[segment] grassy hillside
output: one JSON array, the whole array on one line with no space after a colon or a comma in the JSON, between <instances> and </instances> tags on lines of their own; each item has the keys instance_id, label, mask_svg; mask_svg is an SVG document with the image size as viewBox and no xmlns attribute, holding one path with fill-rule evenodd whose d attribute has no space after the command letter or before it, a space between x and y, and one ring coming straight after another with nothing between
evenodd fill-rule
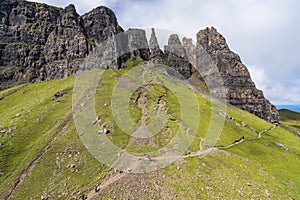
<instances>
[{"instance_id":1,"label":"grassy hillside","mask_svg":"<svg viewBox=\"0 0 300 200\"><path fill-rule=\"evenodd\" d=\"M74 77L13 88L0 93L0 127L0 199L37 199L48 196L52 199L79 199L83 193L95 199L211 199L300 199L299 189L300 185L300 138L286 128L286 124L276 127L251 114L247 113L229 105L227 110L220 104L209 101L183 83L178 83L176 90L185 94L195 95L200 111L199 119L192 115L181 123L179 122L184 113L180 112L180 101L173 89L150 81L153 79L151 70L143 75L150 83L136 89L130 97L128 109L133 120L138 124L144 123L149 126L157 120L150 108L158 108L163 114L166 121L161 130L149 141L140 141L124 133L113 118L110 103L113 89L123 75L127 74L132 67L138 65L134 75L138 75L144 70L139 65L141 61L127 63L128 68L117 71L108 70L103 74L96 90L96 114L101 117L100 128L104 123L113 127L108 137L117 146L137 155L142 155L150 151L153 152L169 143L181 126L191 123L191 127L199 121L199 126L195 132L195 136L189 148L183 151L180 159L167 167L150 173L138 174L124 172L120 174L105 166L92 156L83 144L76 130L72 116L72 100ZM200 147L205 148L202 142L210 128L210 121L221 120L224 111L227 115L221 134L218 138L216 148L211 148L212 152L206 156L197 153L201 152ZM67 94L55 100L51 100L52 96L60 90L64 90ZM292 118L283 118L286 123L299 122L297 116L286 114ZM95 184L100 184L101 191L94 195L93 190ZM192 99L186 97L186 105L193 104Z\"/></svg>"},{"instance_id":2,"label":"grassy hillside","mask_svg":"<svg viewBox=\"0 0 300 200\"><path fill-rule=\"evenodd\" d=\"M281 120L282 123L287 126L291 126L293 128L298 129L296 130L300 131L300 113L285 109L281 109L280 111L279 109L279 112Z\"/></svg>"}]
</instances>

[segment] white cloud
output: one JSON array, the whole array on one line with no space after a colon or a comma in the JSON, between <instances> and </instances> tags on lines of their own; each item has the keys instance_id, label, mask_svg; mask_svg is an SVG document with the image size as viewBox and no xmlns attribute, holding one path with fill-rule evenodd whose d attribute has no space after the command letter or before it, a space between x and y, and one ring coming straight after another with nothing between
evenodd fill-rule
<instances>
[{"instance_id":1,"label":"white cloud","mask_svg":"<svg viewBox=\"0 0 300 200\"><path fill-rule=\"evenodd\" d=\"M75 5L80 14L84 13L99 5L106 5L115 11L119 22L123 28L136 27L153 27L173 30L187 36L195 38L196 33L201 29L210 26L215 26L225 37L231 48L240 55L244 63L249 67L253 78L258 88L262 89L267 97L274 103L300 103L300 83L299 79L300 67L300 29L298 9L300 6L300 2L296 0L267 0L263 1L257 0L233 0L229 1L225 0L179 0L91 0L87 1L73 0L64 1L52 0L39 0L44 2L60 6L65 6L71 3Z\"/></svg>"}]
</instances>

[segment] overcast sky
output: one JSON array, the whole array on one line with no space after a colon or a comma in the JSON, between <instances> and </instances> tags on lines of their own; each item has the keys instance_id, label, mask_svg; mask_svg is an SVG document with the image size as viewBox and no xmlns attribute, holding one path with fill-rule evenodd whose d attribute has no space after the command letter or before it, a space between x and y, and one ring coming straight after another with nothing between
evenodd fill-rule
<instances>
[{"instance_id":1,"label":"overcast sky","mask_svg":"<svg viewBox=\"0 0 300 200\"><path fill-rule=\"evenodd\" d=\"M230 48L241 56L242 61L246 64L257 87L263 90L266 97L270 99L273 104L290 104L295 103L300 104L300 28L299 15L300 1L296 0L184 0L74 0L38 0L38 1L62 7L64 7L71 3L74 4L79 14L83 14L100 5L106 5L115 11L120 25L125 29L132 27L146 28L151 27L173 30L193 39L198 31L208 26L214 26L226 38Z\"/></svg>"}]
</instances>

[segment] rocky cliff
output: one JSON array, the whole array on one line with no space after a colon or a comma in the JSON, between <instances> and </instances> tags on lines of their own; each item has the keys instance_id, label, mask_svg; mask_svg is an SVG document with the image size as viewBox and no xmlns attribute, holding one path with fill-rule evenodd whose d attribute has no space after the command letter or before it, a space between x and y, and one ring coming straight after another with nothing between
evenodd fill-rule
<instances>
[{"instance_id":1,"label":"rocky cliff","mask_svg":"<svg viewBox=\"0 0 300 200\"><path fill-rule=\"evenodd\" d=\"M264 96L262 92L256 88L245 65L243 65L239 56L230 50L224 37L213 28L202 29L197 35L197 45L193 44L191 39L184 38L181 42L177 34L170 35L168 43L162 52L159 45L153 28L149 43L146 37L146 32L141 29L130 29L125 32L118 23L114 12L108 8L101 6L81 16L76 11L74 5L70 5L63 9L39 3L11 0L1 0L0 6L0 90L17 84L63 78L74 74L80 69L85 67L86 56L92 53L105 58L98 60L98 65L102 68L118 69L127 66L123 65L127 59L139 57L155 64L162 64L164 60L169 66L174 69L187 79L195 75L201 79L197 69L197 59L203 59L196 56L197 48L201 47L207 52L218 68L224 83L224 88L221 96L220 88L213 88L213 93L218 96L225 97L228 102L242 109L250 112L272 123L277 123L279 119L277 110ZM103 45L105 50L95 47Z\"/></svg>"},{"instance_id":2,"label":"rocky cliff","mask_svg":"<svg viewBox=\"0 0 300 200\"><path fill-rule=\"evenodd\" d=\"M17 83L30 82L38 80L46 80L66 77L76 72L87 54L91 51L96 44L101 42L110 36L124 31L119 25L114 13L109 9L102 6L97 8L82 16L77 13L74 6L70 5L63 9L44 4L24 1L5 0L0 2L0 84L1 88L5 88Z\"/></svg>"},{"instance_id":3,"label":"rocky cliff","mask_svg":"<svg viewBox=\"0 0 300 200\"><path fill-rule=\"evenodd\" d=\"M225 90L226 100L231 104L256 115L272 123L279 123L279 115L277 110L275 106L270 103L264 96L262 91L257 89L255 85L251 79L250 74L246 66L242 62L239 56L230 50L227 44L225 39L216 29L212 27L213 28L207 28L198 32L197 37L197 45L201 45L211 57L215 63L223 80ZM220 94L214 94L218 96Z\"/></svg>"}]
</instances>

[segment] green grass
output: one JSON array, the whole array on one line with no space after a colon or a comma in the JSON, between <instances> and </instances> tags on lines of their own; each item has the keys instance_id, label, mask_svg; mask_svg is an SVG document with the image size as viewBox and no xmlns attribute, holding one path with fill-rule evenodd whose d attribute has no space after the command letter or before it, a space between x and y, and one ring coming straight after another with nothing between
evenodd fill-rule
<instances>
[{"instance_id":1,"label":"green grass","mask_svg":"<svg viewBox=\"0 0 300 200\"><path fill-rule=\"evenodd\" d=\"M6 98L5 97L10 95L14 93L20 89L26 86L24 84L20 84L20 85L15 86L5 90L1 90L0 93L0 99Z\"/></svg>"},{"instance_id":2,"label":"green grass","mask_svg":"<svg viewBox=\"0 0 300 200\"><path fill-rule=\"evenodd\" d=\"M295 129L299 131L300 131L300 113L292 111L285 109L281 109L283 110L279 110L280 118L280 122L288 129L292 131L295 131Z\"/></svg>"},{"instance_id":3,"label":"green grass","mask_svg":"<svg viewBox=\"0 0 300 200\"><path fill-rule=\"evenodd\" d=\"M18 190L13 199L19 199L40 198L44 191L52 197L57 197L58 192L63 198L69 197L71 193L62 195L64 190L73 192L79 189L80 191L87 190L107 173L105 168L98 161L92 157L82 144L72 122L72 109L71 105L72 89L74 77L69 78L57 81L53 81L33 84L11 95L0 101L0 107L1 113L0 126L4 126L6 130L11 127L17 127L12 132L5 135L1 135L0 141L1 145L0 158L0 171L5 173L0 179L0 192L12 185L20 174L29 164L32 160L42 154L41 158L33 172L29 174ZM66 95L55 101L50 99L56 92L63 89L66 91ZM66 166L71 163L76 163L75 172L73 172ZM62 161L59 170L56 161L58 158ZM43 154L44 150L50 144L50 150ZM77 193L75 197L81 195ZM1 93L6 93L9 91L5 91ZM69 157L70 153L73 157Z\"/></svg>"},{"instance_id":4,"label":"green grass","mask_svg":"<svg viewBox=\"0 0 300 200\"><path fill-rule=\"evenodd\" d=\"M131 136L122 131L114 119L111 109L112 96L113 90L123 75L133 80L141 75L142 69L139 65L143 60L137 59L126 61L127 68L118 71L108 70L104 72L96 89L95 99L97 116L101 118L100 126L104 124L109 124L113 126L112 132L106 136L117 146L135 154L142 154L166 146L181 128L180 121L184 127L191 127L195 129L194 138L185 153L198 151L200 140L206 137L208 130L212 130L218 139L216 146L223 147L231 144L243 136L248 140L238 145L224 150L216 150L202 158L197 157L187 158L158 171L160 176L155 179L150 175L139 175L140 179L134 179L138 189L140 180L145 180L153 187L159 182L157 193L162 197L166 195L178 199L299 199L300 177L299 171L300 161L300 138L289 130L299 125L299 114L286 111L280 111L282 122L281 126L263 133L261 139L257 138L258 134L250 129L251 126L258 132L268 129L273 125L249 113L228 105L227 110L221 106L213 103L191 90L180 82L172 83L173 79L166 80L163 86L154 81L138 87L129 96L128 110L135 124L139 125L142 113L136 102L143 87L147 99L146 106L150 114L145 123L150 127L156 121L156 112L150 112L152 108L158 108L161 101L166 121L162 128L154 137L152 146L134 144L130 145ZM0 100L0 131L6 130L0 136L0 171L5 173L0 178L0 193L4 192L14 184L22 172L34 159L38 158L38 162L20 185L11 199L38 199L43 195L48 195L53 199L78 199L81 194L92 190L94 185L106 177L110 170L92 156L84 146L76 130L72 116L72 101L74 76L66 79L37 83L26 86L22 85L0 92L0 97L5 97ZM224 111L233 118L226 118L220 136L216 127L210 127L210 123L218 121L222 124L222 118L220 113ZM59 90L64 90L66 95L52 102L51 97ZM151 81L153 75L151 70L145 74L145 80ZM116 185L117 192L116 196L122 198L127 190L118 190ZM184 99L186 112L181 111L180 98ZM158 73L154 76L159 80L163 80L164 74ZM283 144L289 151L284 150L277 146L275 142ZM109 200L111 189L102 195ZM195 113L195 105L199 106L199 118ZM149 198L146 191L142 198ZM71 164L75 164L74 168L69 168ZM120 88L119 92L127 91ZM130 191L134 193L134 189L129 188ZM190 96L195 95L194 101ZM247 126L242 126L243 121Z\"/></svg>"}]
</instances>

